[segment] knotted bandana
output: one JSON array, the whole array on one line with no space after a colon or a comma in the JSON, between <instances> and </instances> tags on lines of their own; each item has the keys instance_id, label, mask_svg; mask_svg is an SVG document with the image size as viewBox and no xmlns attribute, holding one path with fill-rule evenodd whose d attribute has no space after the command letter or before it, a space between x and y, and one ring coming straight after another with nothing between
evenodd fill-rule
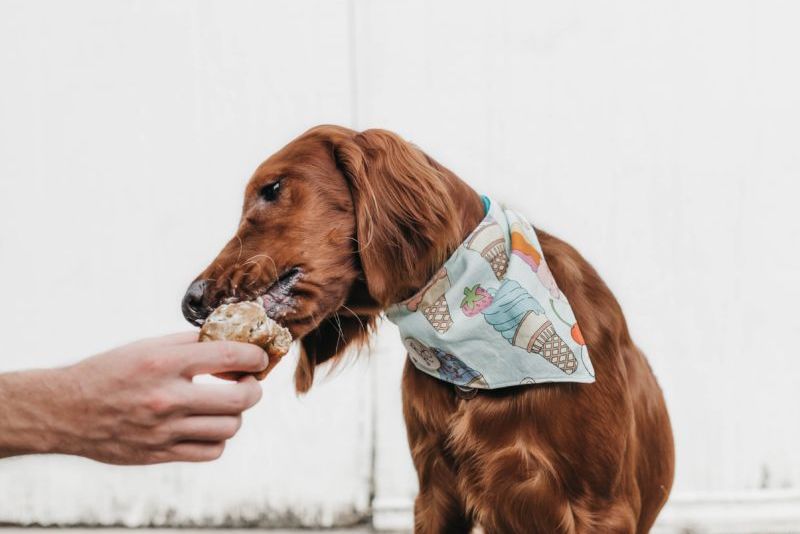
<instances>
[{"instance_id":1,"label":"knotted bandana","mask_svg":"<svg viewBox=\"0 0 800 534\"><path fill-rule=\"evenodd\" d=\"M466 388L490 389L547 382L594 382L594 371L581 333L567 298L559 289L547 265L534 229L522 216L484 197L486 216L423 289L409 299L389 307L386 311L387 317L397 325L412 362L421 371L441 380Z\"/></svg>"}]
</instances>

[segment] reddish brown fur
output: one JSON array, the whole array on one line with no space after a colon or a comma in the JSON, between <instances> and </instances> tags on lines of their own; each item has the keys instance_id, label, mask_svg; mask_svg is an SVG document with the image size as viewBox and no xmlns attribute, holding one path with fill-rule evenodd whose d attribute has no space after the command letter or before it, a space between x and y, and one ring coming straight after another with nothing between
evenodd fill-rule
<instances>
[{"instance_id":1,"label":"reddish brown fur","mask_svg":"<svg viewBox=\"0 0 800 534\"><path fill-rule=\"evenodd\" d=\"M569 245L541 231L539 240L554 276L572 304L591 354L598 380L593 384L551 384L481 392L469 401L456 396L452 387L418 371L407 359L402 385L408 437L421 488L415 506L416 532L466 532L477 523L488 533L647 533L668 496L673 478L673 445L670 425L661 391L642 353L633 345L619 304L591 266ZM417 292L484 216L480 199L472 189L421 151L390 132L375 129L359 133L341 127L323 126L310 130L261 164L248 185L239 232L201 276L215 280L211 303L235 293L244 297L266 286L285 269L299 264L307 274L295 289L298 305L282 322L302 341L303 351L296 373L297 389L303 393L311 387L316 366L341 354L347 345L364 343L382 309ZM269 206L257 198L260 187L279 176L286 176L281 198Z\"/></svg>"}]
</instances>

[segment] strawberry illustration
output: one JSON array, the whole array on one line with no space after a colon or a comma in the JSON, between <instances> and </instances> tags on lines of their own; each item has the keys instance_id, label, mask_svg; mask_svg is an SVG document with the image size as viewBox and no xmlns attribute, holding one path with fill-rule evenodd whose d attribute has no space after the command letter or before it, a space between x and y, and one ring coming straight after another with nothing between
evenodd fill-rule
<instances>
[{"instance_id":1,"label":"strawberry illustration","mask_svg":"<svg viewBox=\"0 0 800 534\"><path fill-rule=\"evenodd\" d=\"M485 289L480 286L480 284L477 284L471 288L465 286L464 293L465 296L460 305L463 313L468 317L474 317L491 305L493 301L492 295Z\"/></svg>"}]
</instances>

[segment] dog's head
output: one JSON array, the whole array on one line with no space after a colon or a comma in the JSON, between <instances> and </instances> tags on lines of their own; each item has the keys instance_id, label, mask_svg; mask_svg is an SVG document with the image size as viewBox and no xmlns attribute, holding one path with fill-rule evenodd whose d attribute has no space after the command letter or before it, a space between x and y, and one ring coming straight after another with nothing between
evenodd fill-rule
<instances>
[{"instance_id":1,"label":"dog's head","mask_svg":"<svg viewBox=\"0 0 800 534\"><path fill-rule=\"evenodd\" d=\"M458 179L410 143L390 132L378 129L359 132L335 126L320 126L306 132L261 164L247 184L239 229L209 266L191 284L183 300L183 314L192 324L199 324L220 303L262 297L267 314L288 328L302 344L302 355L295 375L297 390L306 392L312 383L315 366L342 353L348 345L365 341L382 309L411 295L428 279L463 237L460 225L455 223L452 192Z\"/></svg>"}]
</instances>

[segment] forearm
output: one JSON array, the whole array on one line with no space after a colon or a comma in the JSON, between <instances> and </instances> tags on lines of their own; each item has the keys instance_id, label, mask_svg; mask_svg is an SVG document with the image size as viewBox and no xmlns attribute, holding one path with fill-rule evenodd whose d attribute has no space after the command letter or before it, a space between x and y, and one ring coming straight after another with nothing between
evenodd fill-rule
<instances>
[{"instance_id":1,"label":"forearm","mask_svg":"<svg viewBox=\"0 0 800 534\"><path fill-rule=\"evenodd\" d=\"M113 464L149 464L168 461L208 461L220 457L226 441L238 431L242 412L255 404L261 397L261 388L249 373L261 372L268 364L268 355L256 345L218 341L198 343L195 330L185 333L141 340L86 359L64 368L28 371L0 374L0 458L21 454L54 453L78 455ZM191 378L199 373L248 373L234 384L194 384Z\"/></svg>"},{"instance_id":2,"label":"forearm","mask_svg":"<svg viewBox=\"0 0 800 534\"><path fill-rule=\"evenodd\" d=\"M70 386L62 375L66 374L62 369L47 369L16 372L0 374L0 458L16 455L35 453L61 452L65 436L61 421L57 418L57 409L64 406Z\"/></svg>"}]
</instances>

